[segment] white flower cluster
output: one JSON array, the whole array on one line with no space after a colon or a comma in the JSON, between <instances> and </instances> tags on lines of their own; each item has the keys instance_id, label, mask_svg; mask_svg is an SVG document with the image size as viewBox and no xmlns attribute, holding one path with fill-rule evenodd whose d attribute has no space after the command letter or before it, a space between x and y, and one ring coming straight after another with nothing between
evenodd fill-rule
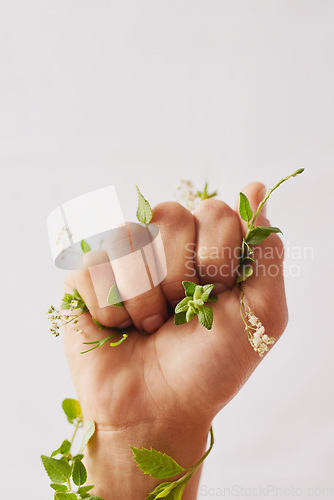
<instances>
[{"instance_id":1,"label":"white flower cluster","mask_svg":"<svg viewBox=\"0 0 334 500\"><path fill-rule=\"evenodd\" d=\"M253 312L249 309L247 315L246 313L246 318L250 326L246 325L245 328L248 334L250 343L255 351L257 352L261 358L269 349L268 345L274 344L276 338L269 337L265 333L265 329L260 320L255 316Z\"/></svg>"},{"instance_id":2,"label":"white flower cluster","mask_svg":"<svg viewBox=\"0 0 334 500\"><path fill-rule=\"evenodd\" d=\"M60 334L60 327L72 321L74 324L78 323L78 317L81 313L76 316L68 315L62 315L55 307L51 305L47 312L48 318L51 322L50 332L57 338ZM71 311L75 309L79 301L72 300L70 309ZM82 333L82 330L77 329L78 333Z\"/></svg>"},{"instance_id":3,"label":"white flower cluster","mask_svg":"<svg viewBox=\"0 0 334 500\"><path fill-rule=\"evenodd\" d=\"M179 203L185 206L188 210L193 211L196 207L200 201L200 200L192 182L188 180L181 179L176 187L177 191L175 198Z\"/></svg>"}]
</instances>

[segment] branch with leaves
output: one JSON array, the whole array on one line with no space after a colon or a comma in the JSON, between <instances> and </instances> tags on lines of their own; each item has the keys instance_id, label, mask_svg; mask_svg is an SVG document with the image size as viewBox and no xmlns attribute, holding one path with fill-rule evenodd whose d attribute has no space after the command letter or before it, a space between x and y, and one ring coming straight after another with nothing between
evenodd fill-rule
<instances>
[{"instance_id":1,"label":"branch with leaves","mask_svg":"<svg viewBox=\"0 0 334 500\"><path fill-rule=\"evenodd\" d=\"M147 496L145 500L155 500L159 498L164 498L167 500L181 500L185 488L188 482L199 467L210 453L214 443L214 437L212 427L210 429L210 445L208 449L199 461L194 465L186 469L179 465L173 458L166 454L151 448L150 450L144 448L140 449L130 446L134 454L133 457L141 471L145 474L157 479L169 479L177 475L182 474L180 478L172 481L162 482Z\"/></svg>"},{"instance_id":2,"label":"branch with leaves","mask_svg":"<svg viewBox=\"0 0 334 500\"><path fill-rule=\"evenodd\" d=\"M83 427L83 416L79 402L73 399L65 399L62 404L63 409L68 420L74 427L74 431L70 440L65 439L57 449L52 452L50 456L42 455L41 458L42 462L51 482L50 486L54 491L54 500L77 500L81 499L92 500L104 500L100 497L88 493L94 488L94 485L86 485L87 477L87 472L83 462L85 447L95 432L95 423L92 421L88 421L85 426L80 448L77 453L73 454L72 449L73 443L79 429ZM59 456L61 458L53 458Z\"/></svg>"}]
</instances>

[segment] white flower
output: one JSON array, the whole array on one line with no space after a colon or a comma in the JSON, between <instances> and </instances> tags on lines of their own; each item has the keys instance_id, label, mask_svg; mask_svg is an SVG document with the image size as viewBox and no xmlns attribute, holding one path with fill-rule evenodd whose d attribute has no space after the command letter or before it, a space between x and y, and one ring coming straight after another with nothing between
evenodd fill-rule
<instances>
[{"instance_id":1,"label":"white flower","mask_svg":"<svg viewBox=\"0 0 334 500\"><path fill-rule=\"evenodd\" d=\"M253 341L253 346L256 348L258 348L261 344L262 343L261 338L254 338Z\"/></svg>"},{"instance_id":2,"label":"white flower","mask_svg":"<svg viewBox=\"0 0 334 500\"><path fill-rule=\"evenodd\" d=\"M257 317L253 314L248 313L250 314L248 314L248 319L249 323L253 326L256 326L257 325L259 321Z\"/></svg>"},{"instance_id":3,"label":"white flower","mask_svg":"<svg viewBox=\"0 0 334 500\"><path fill-rule=\"evenodd\" d=\"M265 333L265 329L262 325L262 323L257 330L257 333L261 336Z\"/></svg>"}]
</instances>

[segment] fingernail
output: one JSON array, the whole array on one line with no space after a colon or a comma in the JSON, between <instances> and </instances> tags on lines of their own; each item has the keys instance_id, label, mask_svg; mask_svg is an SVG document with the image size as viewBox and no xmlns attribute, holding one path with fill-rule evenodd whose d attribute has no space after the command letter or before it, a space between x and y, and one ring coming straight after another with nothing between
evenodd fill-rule
<instances>
[{"instance_id":1,"label":"fingernail","mask_svg":"<svg viewBox=\"0 0 334 500\"><path fill-rule=\"evenodd\" d=\"M131 326L132 324L132 323L131 319L129 319L122 323L117 326L119 328L127 328Z\"/></svg>"},{"instance_id":2,"label":"fingernail","mask_svg":"<svg viewBox=\"0 0 334 500\"><path fill-rule=\"evenodd\" d=\"M227 290L228 287L225 284L221 283L212 283L214 284L214 288L212 292L212 294L218 294L223 292Z\"/></svg>"},{"instance_id":3,"label":"fingernail","mask_svg":"<svg viewBox=\"0 0 334 500\"><path fill-rule=\"evenodd\" d=\"M164 323L164 319L162 315L158 314L157 315L153 315L143 320L141 326L144 331L148 333L152 333L159 329L162 325Z\"/></svg>"}]
</instances>

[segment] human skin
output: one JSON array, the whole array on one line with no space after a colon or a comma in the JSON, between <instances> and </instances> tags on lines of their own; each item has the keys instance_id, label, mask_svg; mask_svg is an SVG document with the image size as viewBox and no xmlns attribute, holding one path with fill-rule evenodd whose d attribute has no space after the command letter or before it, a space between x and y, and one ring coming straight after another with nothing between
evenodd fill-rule
<instances>
[{"instance_id":1,"label":"human skin","mask_svg":"<svg viewBox=\"0 0 334 500\"><path fill-rule=\"evenodd\" d=\"M234 285L237 258L210 257L202 251L193 264L189 263L189 243L195 244L195 251L204 248L229 248L237 252L247 228L238 213L238 199L235 211L221 200L207 199L200 204L193 214L175 202L160 203L153 210L153 223L158 226L162 236L167 262L167 276L161 284L145 294L126 301L124 308L90 306L90 312L80 316L79 323L82 334L78 334L72 326L66 326L63 337L69 366L85 420L93 419L96 423L96 432L86 449L85 462L88 472L88 484L96 484L93 492L107 500L144 500L147 495L160 481L143 474L135 464L130 446L154 448L170 455L185 468L195 464L205 452L210 425L214 417L239 391L261 360L249 343L240 314L240 288ZM288 317L283 280L283 245L279 235L273 234L258 247L269 250L257 259L262 271L248 279L243 285L246 301L265 327L267 335L279 339L286 326ZM174 326L172 307L185 296L181 282L186 279L203 284L217 282L218 302L212 304L214 319L212 330L207 332L196 317L184 326ZM120 347L112 348L106 345L82 356L82 342L104 338L114 331L107 329L101 330L91 321L91 314L101 323L110 328L131 322L137 327ZM64 291L71 293L76 287L88 305L94 292L89 271L70 271L66 279ZM247 196L254 212L265 193L263 183L251 183L242 190ZM184 500L195 500L200 477L200 468L188 484L183 495ZM257 225L270 225L262 210L256 221ZM224 264L224 276L212 276L213 264L218 269ZM141 328L155 332L145 336L140 333ZM189 277L191 266L196 276Z\"/></svg>"}]
</instances>

